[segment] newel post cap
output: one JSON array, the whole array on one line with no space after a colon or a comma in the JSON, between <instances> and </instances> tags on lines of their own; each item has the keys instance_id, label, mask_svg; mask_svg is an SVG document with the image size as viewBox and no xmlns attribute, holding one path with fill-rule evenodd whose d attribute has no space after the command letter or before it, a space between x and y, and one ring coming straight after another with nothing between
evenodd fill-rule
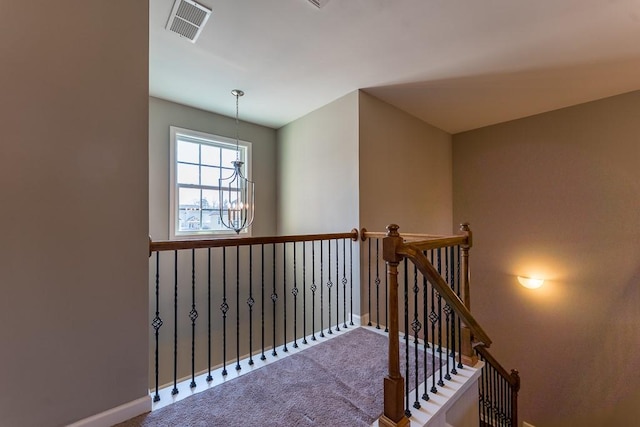
<instances>
[{"instance_id":1,"label":"newel post cap","mask_svg":"<svg viewBox=\"0 0 640 427\"><path fill-rule=\"evenodd\" d=\"M399 225L395 224L390 224L386 227L387 233L387 237L399 237L398 228L399 230Z\"/></svg>"}]
</instances>

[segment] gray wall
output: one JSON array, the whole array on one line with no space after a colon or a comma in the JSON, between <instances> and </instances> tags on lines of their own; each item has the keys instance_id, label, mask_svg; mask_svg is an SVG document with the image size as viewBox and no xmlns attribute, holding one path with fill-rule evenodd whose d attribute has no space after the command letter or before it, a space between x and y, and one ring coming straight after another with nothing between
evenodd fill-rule
<instances>
[{"instance_id":1,"label":"gray wall","mask_svg":"<svg viewBox=\"0 0 640 427\"><path fill-rule=\"evenodd\" d=\"M450 234L452 230L452 148L451 135L420 120L364 92L360 92L359 143L360 172L359 176L360 224L371 231L383 231L390 222L400 225L400 232L417 232L437 234Z\"/></svg>"},{"instance_id":2,"label":"gray wall","mask_svg":"<svg viewBox=\"0 0 640 427\"><path fill-rule=\"evenodd\" d=\"M470 220L474 234L474 247L471 252L472 283L471 310L494 340L492 351L507 368L519 368L522 377L521 418L539 427L571 426L636 425L640 416L640 357L635 350L640 342L640 234L638 226L640 207L640 91L627 94L456 135L454 139L454 217L456 221ZM537 271L549 280L535 292L519 286L515 276L532 274Z\"/></svg>"},{"instance_id":3,"label":"gray wall","mask_svg":"<svg viewBox=\"0 0 640 427\"><path fill-rule=\"evenodd\" d=\"M283 234L323 233L348 231L358 226L359 199L358 181L358 92L353 92L283 127L278 130L278 233Z\"/></svg>"},{"instance_id":4,"label":"gray wall","mask_svg":"<svg viewBox=\"0 0 640 427\"><path fill-rule=\"evenodd\" d=\"M4 134L0 150L0 179L2 190L0 265L1 282L0 313L0 379L4 389L0 401L0 424L8 426L61 426L147 395L148 150L148 2L2 2L0 36L2 102L0 106L0 121Z\"/></svg>"},{"instance_id":5,"label":"gray wall","mask_svg":"<svg viewBox=\"0 0 640 427\"><path fill-rule=\"evenodd\" d=\"M149 97L149 161L150 183L149 196L150 218L150 234L154 240L168 240L169 229L169 126L175 126L232 138L236 135L235 119L156 98ZM240 121L239 138L251 142L253 159L252 170L252 178L255 183L256 199L255 219L252 229L253 236L268 236L276 234L276 131L270 128ZM233 96L229 93L229 102L234 102ZM248 103L251 99L242 99Z\"/></svg>"}]
</instances>

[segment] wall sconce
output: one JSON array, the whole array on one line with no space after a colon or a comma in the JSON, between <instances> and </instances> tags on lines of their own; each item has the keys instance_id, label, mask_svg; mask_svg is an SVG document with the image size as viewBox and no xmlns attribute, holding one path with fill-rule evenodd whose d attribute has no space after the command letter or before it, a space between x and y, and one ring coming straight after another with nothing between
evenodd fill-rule
<instances>
[{"instance_id":1,"label":"wall sconce","mask_svg":"<svg viewBox=\"0 0 640 427\"><path fill-rule=\"evenodd\" d=\"M525 287L531 289L535 289L540 288L543 284L545 279L527 277L523 276L517 276L517 278L520 284Z\"/></svg>"}]
</instances>

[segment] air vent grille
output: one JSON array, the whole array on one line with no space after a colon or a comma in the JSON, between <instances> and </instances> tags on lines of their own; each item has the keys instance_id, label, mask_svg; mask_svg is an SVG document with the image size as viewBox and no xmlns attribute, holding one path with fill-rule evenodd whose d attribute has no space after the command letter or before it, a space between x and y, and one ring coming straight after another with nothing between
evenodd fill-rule
<instances>
[{"instance_id":1,"label":"air vent grille","mask_svg":"<svg viewBox=\"0 0 640 427\"><path fill-rule=\"evenodd\" d=\"M176 0L167 24L166 29L186 38L195 43L211 14L211 10L191 0Z\"/></svg>"}]
</instances>

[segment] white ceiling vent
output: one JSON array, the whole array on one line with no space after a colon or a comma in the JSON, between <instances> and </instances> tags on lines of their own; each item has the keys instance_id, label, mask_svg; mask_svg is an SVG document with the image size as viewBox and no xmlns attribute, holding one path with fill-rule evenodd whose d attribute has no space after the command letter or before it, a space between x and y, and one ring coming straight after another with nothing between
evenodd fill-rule
<instances>
[{"instance_id":1,"label":"white ceiling vent","mask_svg":"<svg viewBox=\"0 0 640 427\"><path fill-rule=\"evenodd\" d=\"M199 4L192 0L176 0L166 26L166 29L186 38L195 43L203 28L210 16L212 11L206 7Z\"/></svg>"},{"instance_id":2,"label":"white ceiling vent","mask_svg":"<svg viewBox=\"0 0 640 427\"><path fill-rule=\"evenodd\" d=\"M326 3L330 0L309 0L309 2L319 8L321 8L326 5Z\"/></svg>"}]
</instances>

